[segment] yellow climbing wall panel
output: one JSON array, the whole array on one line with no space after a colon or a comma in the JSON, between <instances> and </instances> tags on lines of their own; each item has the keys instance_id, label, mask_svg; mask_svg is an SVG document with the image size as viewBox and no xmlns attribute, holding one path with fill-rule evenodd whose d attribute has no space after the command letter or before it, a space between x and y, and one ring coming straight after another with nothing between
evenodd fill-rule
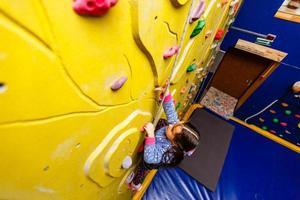
<instances>
[{"instance_id":1,"label":"yellow climbing wall panel","mask_svg":"<svg viewBox=\"0 0 300 200\"><path fill-rule=\"evenodd\" d=\"M215 51L220 42L213 39L219 27L226 30L236 14L232 10L236 1L216 0L206 0L204 12L199 19L190 24L190 20L201 0L119 0L115 6L102 16L79 16L72 8L72 0L53 1L49 0L0 0L0 137L1 141L0 152L1 159L0 172L0 199L20 199L24 200L47 199L130 199L132 194L125 184L125 179L135 167L140 157L137 152L145 136L139 129L145 122L152 121L156 114L158 102L154 90L155 86L161 85L171 76L171 91L173 91L178 113L182 116L191 103L214 58ZM197 36L190 37L200 20L205 20L205 25ZM179 47L179 52L166 59L162 56L174 46ZM122 168L122 162L126 156L132 158L132 166L128 169ZM115 89L110 89L115 82L119 86ZM123 82L117 81L124 77ZM187 70L193 64L194 68Z\"/></svg>"}]
</instances>

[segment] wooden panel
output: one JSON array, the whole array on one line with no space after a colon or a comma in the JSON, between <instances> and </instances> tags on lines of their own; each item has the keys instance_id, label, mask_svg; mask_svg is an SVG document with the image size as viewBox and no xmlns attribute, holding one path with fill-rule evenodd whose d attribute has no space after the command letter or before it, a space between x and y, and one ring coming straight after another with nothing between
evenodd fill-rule
<instances>
[{"instance_id":1,"label":"wooden panel","mask_svg":"<svg viewBox=\"0 0 300 200\"><path fill-rule=\"evenodd\" d=\"M286 13L279 11L275 14L275 17L286 20L294 22L300 23L300 16L296 15L291 15L293 14Z\"/></svg>"},{"instance_id":2,"label":"wooden panel","mask_svg":"<svg viewBox=\"0 0 300 200\"><path fill-rule=\"evenodd\" d=\"M239 39L236 45L235 46L236 48L249 52L275 61L280 62L287 56L287 53L280 51L267 47L253 43L243 40Z\"/></svg>"}]
</instances>

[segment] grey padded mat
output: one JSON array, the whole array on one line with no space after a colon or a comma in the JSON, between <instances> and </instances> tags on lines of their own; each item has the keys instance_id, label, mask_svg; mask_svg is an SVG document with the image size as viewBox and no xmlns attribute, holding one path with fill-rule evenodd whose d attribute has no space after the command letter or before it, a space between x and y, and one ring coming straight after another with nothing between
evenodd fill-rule
<instances>
[{"instance_id":1,"label":"grey padded mat","mask_svg":"<svg viewBox=\"0 0 300 200\"><path fill-rule=\"evenodd\" d=\"M194 153L190 157L186 157L179 166L181 168L190 175L210 190L214 191L217 185L227 153L230 143L232 135L234 130L234 126L212 114L208 112L203 109L196 109L193 113L189 120L192 125L197 129L200 134L201 139L199 145Z\"/></svg>"}]
</instances>

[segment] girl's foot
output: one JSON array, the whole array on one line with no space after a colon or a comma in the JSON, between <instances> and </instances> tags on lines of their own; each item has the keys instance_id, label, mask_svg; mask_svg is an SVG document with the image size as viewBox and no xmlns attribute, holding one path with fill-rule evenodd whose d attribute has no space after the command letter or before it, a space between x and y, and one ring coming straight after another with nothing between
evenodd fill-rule
<instances>
[{"instance_id":1,"label":"girl's foot","mask_svg":"<svg viewBox=\"0 0 300 200\"><path fill-rule=\"evenodd\" d=\"M128 176L125 181L127 184L130 184L132 181L135 175L136 174L132 171Z\"/></svg>"},{"instance_id":2,"label":"girl's foot","mask_svg":"<svg viewBox=\"0 0 300 200\"><path fill-rule=\"evenodd\" d=\"M131 181L130 188L134 193L135 193L141 190L142 188L142 184L140 183L137 185L136 185L132 182Z\"/></svg>"}]
</instances>

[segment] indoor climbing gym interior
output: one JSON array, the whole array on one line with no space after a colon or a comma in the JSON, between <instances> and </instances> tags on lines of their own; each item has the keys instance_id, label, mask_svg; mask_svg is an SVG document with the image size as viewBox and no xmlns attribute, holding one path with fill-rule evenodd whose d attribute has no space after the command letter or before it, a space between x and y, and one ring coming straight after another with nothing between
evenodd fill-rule
<instances>
[{"instance_id":1,"label":"indoor climbing gym interior","mask_svg":"<svg viewBox=\"0 0 300 200\"><path fill-rule=\"evenodd\" d=\"M0 200L300 200L300 0L58 0L0 0Z\"/></svg>"}]
</instances>

